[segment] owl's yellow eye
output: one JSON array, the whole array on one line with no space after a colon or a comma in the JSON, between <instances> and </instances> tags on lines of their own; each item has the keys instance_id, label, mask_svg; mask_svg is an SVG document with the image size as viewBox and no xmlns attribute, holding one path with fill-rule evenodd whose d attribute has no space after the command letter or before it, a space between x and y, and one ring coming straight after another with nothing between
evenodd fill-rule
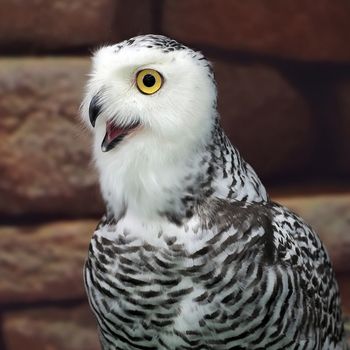
<instances>
[{"instance_id":1,"label":"owl's yellow eye","mask_svg":"<svg viewBox=\"0 0 350 350\"><path fill-rule=\"evenodd\" d=\"M153 94L158 91L161 87L163 83L163 79L160 73L155 70L151 69L146 69L142 70L137 73L136 82L137 86L141 93L148 94L148 95Z\"/></svg>"}]
</instances>

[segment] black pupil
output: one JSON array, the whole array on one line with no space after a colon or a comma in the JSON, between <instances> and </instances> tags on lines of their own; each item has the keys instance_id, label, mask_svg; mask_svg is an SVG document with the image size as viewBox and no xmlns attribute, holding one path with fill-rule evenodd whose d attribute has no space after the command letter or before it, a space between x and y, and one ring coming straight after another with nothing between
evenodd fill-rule
<instances>
[{"instance_id":1,"label":"black pupil","mask_svg":"<svg viewBox=\"0 0 350 350\"><path fill-rule=\"evenodd\" d=\"M156 81L155 77L154 76L150 74L146 74L143 79L143 84L147 87L151 87L155 85Z\"/></svg>"}]
</instances>

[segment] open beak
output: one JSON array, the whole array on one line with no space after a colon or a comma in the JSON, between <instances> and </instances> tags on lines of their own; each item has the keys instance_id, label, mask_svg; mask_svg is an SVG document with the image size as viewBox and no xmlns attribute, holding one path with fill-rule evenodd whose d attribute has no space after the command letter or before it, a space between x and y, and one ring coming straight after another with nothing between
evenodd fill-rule
<instances>
[{"instance_id":1,"label":"open beak","mask_svg":"<svg viewBox=\"0 0 350 350\"><path fill-rule=\"evenodd\" d=\"M112 149L119 143L128 135L140 125L140 123L139 122L130 124L122 127L117 125L113 122L111 121L107 121L106 126L106 133L102 143L101 148L103 152L106 152Z\"/></svg>"},{"instance_id":2,"label":"open beak","mask_svg":"<svg viewBox=\"0 0 350 350\"><path fill-rule=\"evenodd\" d=\"M102 152L107 152L114 148L117 144L121 142L124 138L139 126L141 124L138 122L134 122L128 125L119 126L109 119L106 123L106 133L101 145ZM95 95L92 99L89 106L89 117L91 125L95 128L96 121L101 112L101 107L99 103L99 98Z\"/></svg>"}]
</instances>

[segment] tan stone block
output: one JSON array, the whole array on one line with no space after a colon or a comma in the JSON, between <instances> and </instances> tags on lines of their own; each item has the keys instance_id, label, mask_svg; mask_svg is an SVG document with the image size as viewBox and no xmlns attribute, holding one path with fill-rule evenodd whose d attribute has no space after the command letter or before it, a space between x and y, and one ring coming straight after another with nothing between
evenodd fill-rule
<instances>
[{"instance_id":1,"label":"tan stone block","mask_svg":"<svg viewBox=\"0 0 350 350\"><path fill-rule=\"evenodd\" d=\"M288 57L303 60L350 61L350 48L349 44L350 34L350 3L346 0L320 0L316 2L311 0L287 0L283 1L273 0L184 0L165 0L162 20L164 32L178 40L197 45L220 47L226 49L283 57Z\"/></svg>"},{"instance_id":2,"label":"tan stone block","mask_svg":"<svg viewBox=\"0 0 350 350\"><path fill-rule=\"evenodd\" d=\"M335 123L334 128L334 133L333 137L335 145L335 157L337 165L338 172L342 175L348 176L350 173L350 80L346 80L341 82L336 85L335 90L337 101L337 105L334 111L334 114L329 116L333 121Z\"/></svg>"},{"instance_id":3,"label":"tan stone block","mask_svg":"<svg viewBox=\"0 0 350 350\"><path fill-rule=\"evenodd\" d=\"M7 312L3 318L3 332L6 350L20 350L18 349L35 350L100 350L97 332L96 323L91 313L87 304L71 308L66 306L61 308L49 307L24 311Z\"/></svg>"},{"instance_id":4,"label":"tan stone block","mask_svg":"<svg viewBox=\"0 0 350 350\"><path fill-rule=\"evenodd\" d=\"M2 305L9 304L64 300L86 300L83 281L83 268L86 257L91 236L96 226L96 221L92 220L83 221L65 221L55 222L39 226L0 226L0 273L1 277L0 284L0 301Z\"/></svg>"},{"instance_id":5,"label":"tan stone block","mask_svg":"<svg viewBox=\"0 0 350 350\"><path fill-rule=\"evenodd\" d=\"M293 86L275 69L261 64L249 64L214 61L214 70L218 84L218 105L222 120L222 124L232 143L237 146L243 156L264 179L280 177L286 175L290 177L303 171L310 160L315 140L315 132L313 126L313 117L305 100Z\"/></svg>"},{"instance_id":6,"label":"tan stone block","mask_svg":"<svg viewBox=\"0 0 350 350\"><path fill-rule=\"evenodd\" d=\"M40 59L0 59L0 66L0 214L7 216L22 214L64 216L100 214L103 210L97 183L97 177L90 162L90 136L83 128L79 118L79 107L88 70L90 65L88 59L62 58L44 58Z\"/></svg>"},{"instance_id":7,"label":"tan stone block","mask_svg":"<svg viewBox=\"0 0 350 350\"><path fill-rule=\"evenodd\" d=\"M0 45L2 53L11 52L18 53L72 51L91 49L104 44L117 42L141 33L147 33L152 31L152 19L151 12L152 0L145 0L141 1L135 0L124 1L120 0L77 0L73 1L67 0L2 0L0 14Z\"/></svg>"}]
</instances>

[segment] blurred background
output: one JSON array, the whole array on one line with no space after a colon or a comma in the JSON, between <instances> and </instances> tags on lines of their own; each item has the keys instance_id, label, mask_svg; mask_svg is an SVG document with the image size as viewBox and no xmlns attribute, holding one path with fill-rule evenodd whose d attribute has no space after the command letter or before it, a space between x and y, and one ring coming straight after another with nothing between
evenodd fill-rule
<instances>
[{"instance_id":1,"label":"blurred background","mask_svg":"<svg viewBox=\"0 0 350 350\"><path fill-rule=\"evenodd\" d=\"M103 209L94 169L90 161L90 139L79 123L78 110L90 64L89 55L101 45L117 42L138 34L153 33L165 34L204 52L213 62L219 89L219 106L224 127L231 140L258 172L274 199L288 206L301 215L318 231L332 258L341 290L344 313L350 316L350 2L346 0L108 0L0 0L0 350L99 350L95 322L89 310L83 288L82 269L90 238Z\"/></svg>"}]
</instances>

